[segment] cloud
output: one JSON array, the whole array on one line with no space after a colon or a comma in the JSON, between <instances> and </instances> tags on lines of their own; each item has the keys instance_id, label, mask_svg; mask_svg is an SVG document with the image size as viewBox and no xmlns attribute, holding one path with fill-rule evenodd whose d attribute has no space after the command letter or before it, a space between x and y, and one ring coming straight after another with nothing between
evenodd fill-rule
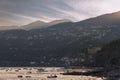
<instances>
[{"instance_id":1,"label":"cloud","mask_svg":"<svg viewBox=\"0 0 120 80\"><path fill-rule=\"evenodd\" d=\"M120 1L118 0L114 1L116 0L0 0L0 25L21 25L38 20L41 20L47 22L57 19L66 18L70 19L74 21L78 21L86 19L92 17L111 12L114 12L119 11L120 7L119 2L120 4Z\"/></svg>"}]
</instances>

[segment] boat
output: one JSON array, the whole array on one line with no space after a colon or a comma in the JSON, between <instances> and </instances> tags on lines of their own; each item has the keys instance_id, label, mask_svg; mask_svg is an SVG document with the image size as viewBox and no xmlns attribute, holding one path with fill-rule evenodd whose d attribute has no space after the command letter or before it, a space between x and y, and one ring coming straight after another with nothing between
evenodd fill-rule
<instances>
[{"instance_id":1,"label":"boat","mask_svg":"<svg viewBox=\"0 0 120 80\"><path fill-rule=\"evenodd\" d=\"M47 76L47 78L57 78L57 76L55 75L49 75L51 76Z\"/></svg>"}]
</instances>

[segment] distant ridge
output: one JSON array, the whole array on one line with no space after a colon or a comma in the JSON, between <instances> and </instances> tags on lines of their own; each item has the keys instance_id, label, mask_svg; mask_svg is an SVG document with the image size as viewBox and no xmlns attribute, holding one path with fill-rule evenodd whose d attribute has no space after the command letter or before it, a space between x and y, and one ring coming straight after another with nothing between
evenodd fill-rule
<instances>
[{"instance_id":1,"label":"distant ridge","mask_svg":"<svg viewBox=\"0 0 120 80\"><path fill-rule=\"evenodd\" d=\"M113 25L120 24L119 21L120 23L120 11L118 11L118 12L106 14L91 18L77 22L75 22L75 25L83 26L87 26L94 25L94 26L99 25L111 25L112 24ZM19 27L15 26L0 26L0 30L4 30L19 29L29 30L34 29L39 29L48 27L59 24L64 23L73 22L71 20L67 19L60 19L58 20L54 20L50 22L46 23L48 22L38 21L37 21L24 25Z\"/></svg>"},{"instance_id":2,"label":"distant ridge","mask_svg":"<svg viewBox=\"0 0 120 80\"><path fill-rule=\"evenodd\" d=\"M19 27L17 26L0 26L0 30L8 30L19 29Z\"/></svg>"},{"instance_id":3,"label":"distant ridge","mask_svg":"<svg viewBox=\"0 0 120 80\"><path fill-rule=\"evenodd\" d=\"M62 23L73 22L68 19L62 19L60 20L55 20L48 23L41 21L36 21L23 26L21 26L21 28L26 30L35 29L39 29L44 28L58 24Z\"/></svg>"},{"instance_id":4,"label":"distant ridge","mask_svg":"<svg viewBox=\"0 0 120 80\"><path fill-rule=\"evenodd\" d=\"M33 22L23 26L21 26L22 29L26 29L27 30L37 28L44 28L42 27L46 26L47 23L46 23L42 21L37 21Z\"/></svg>"}]
</instances>

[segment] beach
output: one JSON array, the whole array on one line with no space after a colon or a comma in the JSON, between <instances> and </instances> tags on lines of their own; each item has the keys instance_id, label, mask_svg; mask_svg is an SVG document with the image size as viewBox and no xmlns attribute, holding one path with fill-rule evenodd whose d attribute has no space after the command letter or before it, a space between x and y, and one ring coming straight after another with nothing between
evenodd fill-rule
<instances>
[{"instance_id":1,"label":"beach","mask_svg":"<svg viewBox=\"0 0 120 80\"><path fill-rule=\"evenodd\" d=\"M19 67L15 68L11 67L12 68L6 67L8 68L0 68L0 80L103 80L102 78L98 77L87 76L75 75L64 75L60 74L63 73L67 70L65 69L60 67L54 68L56 67L23 67L25 68ZM52 79L51 76L55 76L54 75L58 76L55 78L53 77ZM50 78L47 77L49 76Z\"/></svg>"}]
</instances>

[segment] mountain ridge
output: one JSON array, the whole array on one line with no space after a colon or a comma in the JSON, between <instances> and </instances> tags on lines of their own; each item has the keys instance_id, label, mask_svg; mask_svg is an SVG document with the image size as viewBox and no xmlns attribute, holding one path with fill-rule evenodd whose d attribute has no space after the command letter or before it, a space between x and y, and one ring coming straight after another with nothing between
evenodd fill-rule
<instances>
[{"instance_id":1,"label":"mountain ridge","mask_svg":"<svg viewBox=\"0 0 120 80\"><path fill-rule=\"evenodd\" d=\"M75 22L80 25L81 24L83 26L87 24L85 23L89 23L89 25L102 25L106 24L111 25L112 23L112 25L117 23L117 25L119 20L120 22L120 11L117 12L104 14L96 17L93 17L79 22Z\"/></svg>"},{"instance_id":2,"label":"mountain ridge","mask_svg":"<svg viewBox=\"0 0 120 80\"><path fill-rule=\"evenodd\" d=\"M38 29L45 28L55 25L62 23L73 22L71 20L67 19L62 19L58 20L54 20L50 22L36 21L23 26L20 27L23 29L29 30L34 29Z\"/></svg>"},{"instance_id":3,"label":"mountain ridge","mask_svg":"<svg viewBox=\"0 0 120 80\"><path fill-rule=\"evenodd\" d=\"M107 23L107 24L111 25L112 24L116 24L117 23L118 24L117 20L118 21L120 21L120 11L117 12L104 14L96 17L94 17L80 21L76 22L74 22L68 19L62 19L54 20L50 22L46 22L40 21L40 20L29 23L28 24L17 27L14 27L8 26L5 28L4 29L4 30L19 29L24 29L28 30L35 29L40 29L45 27L46 28L50 26L52 26L62 23L71 22L76 24L77 25L86 26L87 24L85 23L89 23L89 25L103 25ZM7 27L11 27L12 28L7 28ZM2 29L3 28L0 29L1 31Z\"/></svg>"},{"instance_id":4,"label":"mountain ridge","mask_svg":"<svg viewBox=\"0 0 120 80\"><path fill-rule=\"evenodd\" d=\"M91 55L93 58L93 55L89 54L88 49L94 48L97 47L102 47L103 45L108 43L112 41L120 38L120 27L119 20L113 21L113 23L107 19L104 18L104 16L101 17L103 18L98 18L100 17L90 19L83 22L73 22L75 23L70 22L57 24L46 28L38 29L34 29L28 30L28 31L23 29L19 30L20 29L16 30L0 31L0 51L1 49L0 58L0 66L3 65L7 65L11 63L11 65L15 65L17 64L25 66L26 65L31 65L30 62L33 61L37 63L33 65L42 66L51 66L56 65L60 66L73 65L79 65L79 66L84 64L91 63L92 62ZM21 63L25 61L27 61L23 64ZM67 61L70 64L66 64ZM106 20L105 21L103 21L104 19Z\"/></svg>"}]
</instances>

